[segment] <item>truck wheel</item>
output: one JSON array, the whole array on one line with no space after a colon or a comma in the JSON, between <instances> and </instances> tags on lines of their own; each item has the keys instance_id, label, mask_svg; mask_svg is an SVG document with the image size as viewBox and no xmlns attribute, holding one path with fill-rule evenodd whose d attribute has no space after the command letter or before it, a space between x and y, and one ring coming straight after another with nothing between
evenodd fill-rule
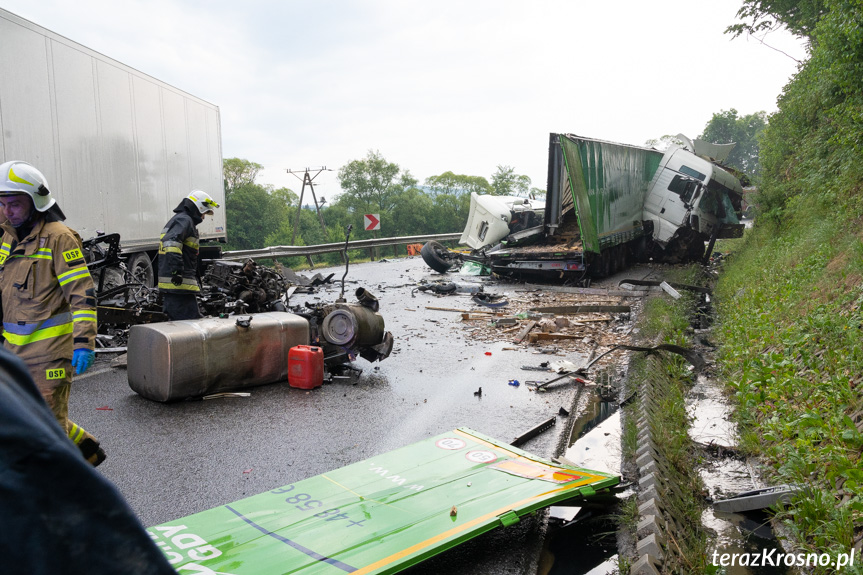
<instances>
[{"instance_id":1,"label":"truck wheel","mask_svg":"<svg viewBox=\"0 0 863 575\"><path fill-rule=\"evenodd\" d=\"M421 248L421 255L426 264L435 271L442 273L447 273L454 263L446 247L435 241L429 241Z\"/></svg>"},{"instance_id":2,"label":"truck wheel","mask_svg":"<svg viewBox=\"0 0 863 575\"><path fill-rule=\"evenodd\" d=\"M127 267L134 281L138 282L147 287L154 287L154 271L149 257L146 252L140 252L130 256Z\"/></svg>"}]
</instances>

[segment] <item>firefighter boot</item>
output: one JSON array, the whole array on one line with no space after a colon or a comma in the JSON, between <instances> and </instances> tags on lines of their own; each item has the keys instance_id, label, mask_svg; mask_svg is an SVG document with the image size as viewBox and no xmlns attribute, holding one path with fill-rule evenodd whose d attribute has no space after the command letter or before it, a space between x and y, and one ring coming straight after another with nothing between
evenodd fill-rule
<instances>
[{"instance_id":1,"label":"firefighter boot","mask_svg":"<svg viewBox=\"0 0 863 575\"><path fill-rule=\"evenodd\" d=\"M78 445L85 459L95 467L101 464L106 459L106 455L100 446L99 442L89 437L85 437Z\"/></svg>"}]
</instances>

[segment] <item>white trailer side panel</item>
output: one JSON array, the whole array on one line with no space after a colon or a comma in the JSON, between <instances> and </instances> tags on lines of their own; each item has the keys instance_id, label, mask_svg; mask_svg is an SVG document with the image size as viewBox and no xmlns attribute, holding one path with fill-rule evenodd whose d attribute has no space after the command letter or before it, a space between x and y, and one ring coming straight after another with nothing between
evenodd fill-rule
<instances>
[{"instance_id":1,"label":"white trailer side panel","mask_svg":"<svg viewBox=\"0 0 863 575\"><path fill-rule=\"evenodd\" d=\"M132 251L156 248L160 232L178 204L193 189L203 189L224 207L219 108L1 9L0 10L0 161L16 159L30 162L46 175L52 193L67 216L67 223L85 239L99 232L120 232L125 249ZM225 238L225 208L199 226L202 238Z\"/></svg>"}]
</instances>

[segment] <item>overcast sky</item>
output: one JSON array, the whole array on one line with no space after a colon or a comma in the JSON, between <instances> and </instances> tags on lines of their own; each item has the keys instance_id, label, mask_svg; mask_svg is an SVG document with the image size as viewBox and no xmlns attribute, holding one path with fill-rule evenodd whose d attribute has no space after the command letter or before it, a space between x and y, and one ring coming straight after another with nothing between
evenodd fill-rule
<instances>
[{"instance_id":1,"label":"overcast sky","mask_svg":"<svg viewBox=\"0 0 863 575\"><path fill-rule=\"evenodd\" d=\"M735 108L741 114L775 110L777 97L797 66L793 59L750 38L732 39L722 31L733 22L742 0L607 0L603 3L574 0L438 0L427 2L388 0L343 1L231 0L0 0L1 7L220 107L223 157L242 157L266 166L257 181L300 191L301 182L285 170L325 166L334 170L374 149L420 180L447 171L490 178L500 164L531 177L533 186L545 189L548 133L562 132L637 145L669 133L698 137L714 112ZM773 32L764 42L799 59L805 54L801 43L785 32ZM339 190L335 170L315 179L319 195L335 195Z\"/></svg>"}]
</instances>

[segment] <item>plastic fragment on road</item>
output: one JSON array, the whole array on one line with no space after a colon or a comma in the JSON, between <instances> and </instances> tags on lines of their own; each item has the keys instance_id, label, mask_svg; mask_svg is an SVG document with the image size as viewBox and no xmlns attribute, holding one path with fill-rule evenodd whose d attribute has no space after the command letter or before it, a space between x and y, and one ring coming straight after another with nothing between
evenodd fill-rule
<instances>
[{"instance_id":1,"label":"plastic fragment on road","mask_svg":"<svg viewBox=\"0 0 863 575\"><path fill-rule=\"evenodd\" d=\"M307 574L385 574L398 572L490 530L518 522L519 517L563 501L587 497L620 481L618 476L557 464L466 428L460 428L378 456L248 498L147 529L178 572L236 575L264 575L300 572Z\"/></svg>"}]
</instances>

